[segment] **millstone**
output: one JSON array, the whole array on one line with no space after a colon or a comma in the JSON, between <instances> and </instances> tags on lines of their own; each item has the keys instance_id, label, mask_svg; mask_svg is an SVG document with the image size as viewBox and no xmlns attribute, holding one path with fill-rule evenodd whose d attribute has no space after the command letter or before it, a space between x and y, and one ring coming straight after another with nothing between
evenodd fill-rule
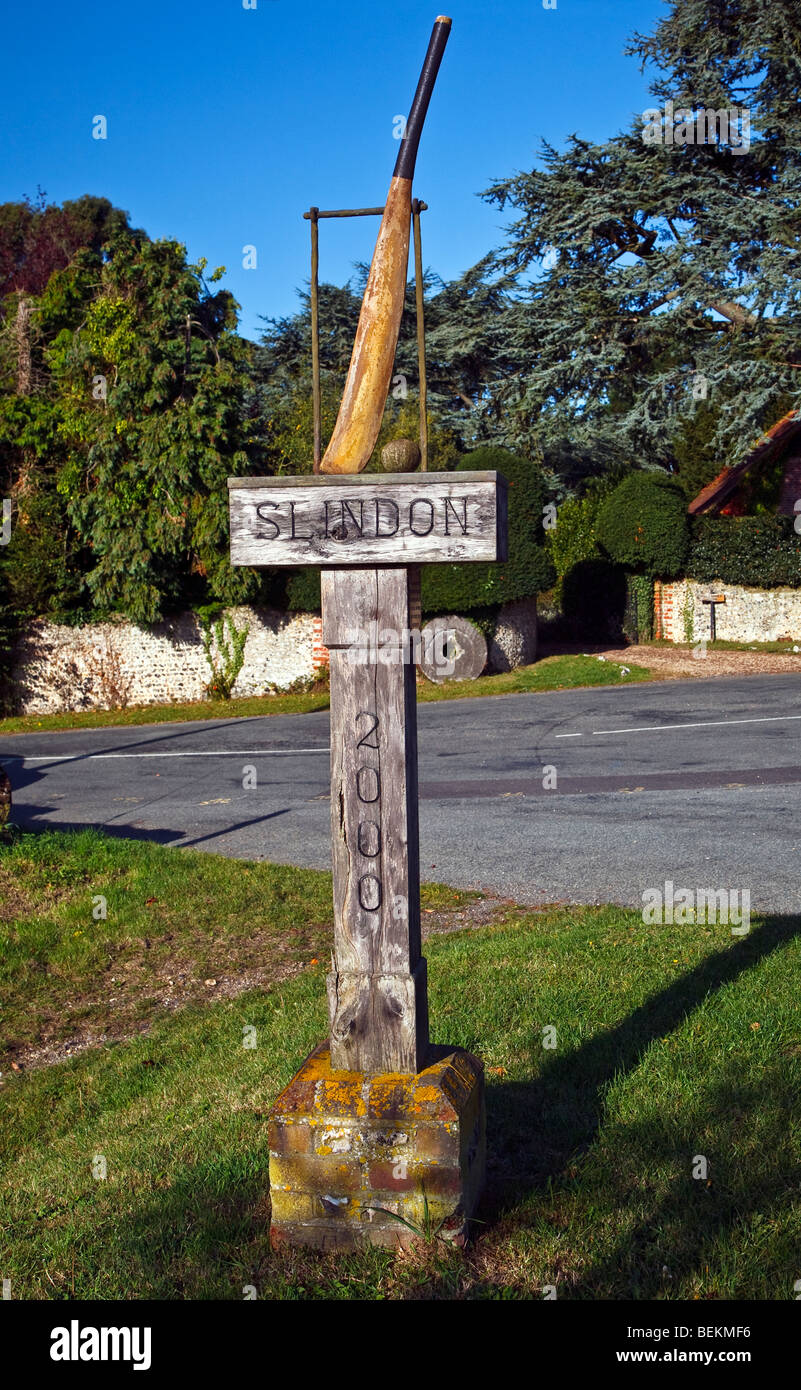
<instances>
[{"instance_id":1,"label":"millstone","mask_svg":"<svg viewBox=\"0 0 801 1390\"><path fill-rule=\"evenodd\" d=\"M468 619L462 616L453 615L433 618L422 630L422 653L420 665L426 676L435 683L442 683L447 680L472 680L480 675L487 662L487 643L481 631Z\"/></svg>"}]
</instances>

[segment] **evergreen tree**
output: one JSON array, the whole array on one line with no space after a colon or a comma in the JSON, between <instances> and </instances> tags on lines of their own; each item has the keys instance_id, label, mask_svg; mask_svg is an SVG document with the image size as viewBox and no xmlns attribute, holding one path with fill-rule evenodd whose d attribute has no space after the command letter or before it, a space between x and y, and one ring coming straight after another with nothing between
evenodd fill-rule
<instances>
[{"instance_id":1,"label":"evergreen tree","mask_svg":"<svg viewBox=\"0 0 801 1390\"><path fill-rule=\"evenodd\" d=\"M204 280L205 262L187 265L184 246L171 241L137 243L128 239L114 244L102 274L102 284L78 332L56 336L49 361L63 401L68 454L57 483L75 528L92 550L93 563L86 580L95 608L119 610L138 621L152 622L188 601L240 601L259 592L259 576L255 572L230 568L227 543L227 476L250 469L239 419L247 365L247 346L236 334L236 305L229 293L210 288L222 270ZM99 381L106 396L97 399Z\"/></svg>"},{"instance_id":2,"label":"evergreen tree","mask_svg":"<svg viewBox=\"0 0 801 1390\"><path fill-rule=\"evenodd\" d=\"M647 129L639 116L629 129L598 145L573 135L562 153L543 144L541 167L494 184L484 196L519 213L496 264L508 281L534 276L521 290L509 324L519 372L505 375L492 391L492 409L526 410L541 431L545 448L569 435L575 447L608 449L634 462L673 468L675 436L702 399L716 412L714 442L720 465L738 457L776 416L782 395L800 400L798 314L801 273L798 230L801 213L801 114L797 0L671 0L669 12L650 37L635 36L628 51L659 70L651 89L660 108L672 100L673 114L662 117L656 143L656 108ZM750 146L745 149L740 126L730 138L685 144L688 116L701 110L750 112Z\"/></svg>"}]
</instances>

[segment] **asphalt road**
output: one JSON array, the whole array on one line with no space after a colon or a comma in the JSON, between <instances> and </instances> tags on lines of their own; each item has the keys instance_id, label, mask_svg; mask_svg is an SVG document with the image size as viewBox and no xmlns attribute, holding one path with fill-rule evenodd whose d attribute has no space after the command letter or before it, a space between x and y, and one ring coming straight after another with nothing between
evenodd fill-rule
<instances>
[{"instance_id":1,"label":"asphalt road","mask_svg":"<svg viewBox=\"0 0 801 1390\"><path fill-rule=\"evenodd\" d=\"M801 682L796 674L659 683L424 704L419 709L420 833L423 877L500 894L524 902L613 902L641 906L643 891L671 881L677 886L751 890L751 911L801 912ZM328 715L312 714L0 737L0 760L12 779L15 822L28 826L94 825L116 833L246 858L322 867L329 866ZM243 787L247 768L255 768L257 786Z\"/></svg>"}]
</instances>

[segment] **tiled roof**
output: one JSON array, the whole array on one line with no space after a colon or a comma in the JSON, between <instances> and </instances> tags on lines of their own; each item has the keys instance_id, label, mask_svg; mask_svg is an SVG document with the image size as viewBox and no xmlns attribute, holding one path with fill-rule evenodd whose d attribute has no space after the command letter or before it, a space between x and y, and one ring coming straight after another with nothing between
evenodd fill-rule
<instances>
[{"instance_id":1,"label":"tiled roof","mask_svg":"<svg viewBox=\"0 0 801 1390\"><path fill-rule=\"evenodd\" d=\"M775 424L764 434L742 462L731 467L724 468L718 476L703 488L688 506L688 514L695 515L719 511L729 496L733 493L744 476L756 463L763 465L776 457L796 435L801 435L801 411L791 411Z\"/></svg>"}]
</instances>

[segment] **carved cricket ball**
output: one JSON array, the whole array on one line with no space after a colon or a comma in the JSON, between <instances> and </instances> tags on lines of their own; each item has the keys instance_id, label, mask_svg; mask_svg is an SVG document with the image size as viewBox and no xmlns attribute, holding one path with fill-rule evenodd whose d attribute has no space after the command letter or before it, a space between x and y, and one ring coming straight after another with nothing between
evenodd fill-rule
<instances>
[{"instance_id":1,"label":"carved cricket ball","mask_svg":"<svg viewBox=\"0 0 801 1390\"><path fill-rule=\"evenodd\" d=\"M418 443L411 439L399 438L391 440L382 448L381 455L382 466L386 472L411 472L417 469L421 460L421 453Z\"/></svg>"}]
</instances>

